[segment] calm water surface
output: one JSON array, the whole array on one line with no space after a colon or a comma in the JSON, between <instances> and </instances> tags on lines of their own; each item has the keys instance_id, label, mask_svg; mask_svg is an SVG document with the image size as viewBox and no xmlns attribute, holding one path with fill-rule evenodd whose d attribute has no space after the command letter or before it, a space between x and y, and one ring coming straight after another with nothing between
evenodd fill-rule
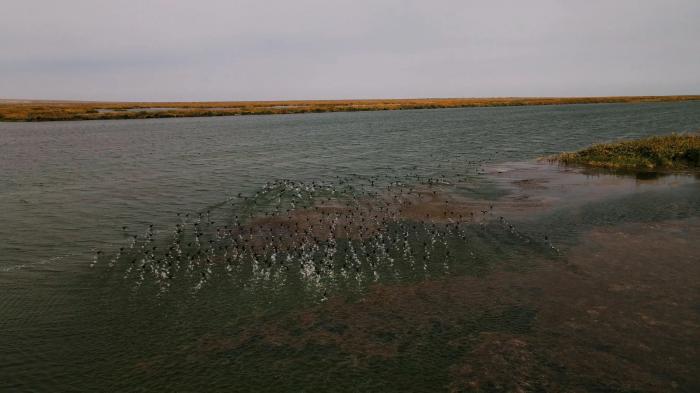
<instances>
[{"instance_id":1,"label":"calm water surface","mask_svg":"<svg viewBox=\"0 0 700 393\"><path fill-rule=\"evenodd\" d=\"M629 304L588 304L580 312L588 318L615 307L631 315L593 326L579 321L582 357L611 370L632 362L638 371L620 378L597 371L580 378L582 364L564 364L555 348L574 344L564 341L554 311L567 308L555 285L537 281L548 274L587 295L601 290L594 272L608 271L608 277L630 277L595 259L593 251L626 260L618 245L639 240L639 248L667 235L670 249L656 249L628 258L649 275L636 278L636 286L655 280L666 283L698 272L686 264L658 272L644 267L644 255L675 255L675 263L700 259L691 239L696 235L700 200L697 176L679 176L650 180L534 169L513 164L597 142L700 129L700 102L680 103L485 108L179 119L0 124L0 391L414 391L514 389L640 391L692 391L699 386L697 353L680 349L698 338L697 293L665 291L669 304L684 298L687 306L662 323L678 325L678 338L632 328L620 339L599 326L636 326L639 314L655 316L648 296L625 295ZM659 355L675 357L682 365L666 371L655 357L636 352L638 347L679 349ZM499 358L513 371L495 382L486 377ZM653 339L616 349L606 347L639 334ZM630 236L612 244L605 242L621 232ZM624 284L610 281L605 290Z\"/></svg>"}]
</instances>

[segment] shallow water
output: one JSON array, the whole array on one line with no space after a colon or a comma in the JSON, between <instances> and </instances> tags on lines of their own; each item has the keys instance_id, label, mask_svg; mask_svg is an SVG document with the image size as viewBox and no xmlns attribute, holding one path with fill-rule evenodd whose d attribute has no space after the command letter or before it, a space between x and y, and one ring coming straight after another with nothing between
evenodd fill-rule
<instances>
[{"instance_id":1,"label":"shallow water","mask_svg":"<svg viewBox=\"0 0 700 393\"><path fill-rule=\"evenodd\" d=\"M688 348L700 338L697 278L698 249L692 239L699 237L700 189L697 176L632 177L586 172L533 163L534 158L602 141L700 129L700 103L682 103L455 109L213 118L0 124L0 289L0 349L0 390L21 391L103 390L126 391L260 391L515 390L697 391L698 353ZM563 356L561 346L577 347L577 356Z\"/></svg>"}]
</instances>

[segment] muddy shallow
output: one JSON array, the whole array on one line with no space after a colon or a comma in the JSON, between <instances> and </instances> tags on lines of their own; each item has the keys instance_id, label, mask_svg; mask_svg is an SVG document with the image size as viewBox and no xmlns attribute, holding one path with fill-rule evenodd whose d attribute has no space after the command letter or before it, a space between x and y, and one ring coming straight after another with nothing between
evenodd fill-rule
<instances>
[{"instance_id":1,"label":"muddy shallow","mask_svg":"<svg viewBox=\"0 0 700 393\"><path fill-rule=\"evenodd\" d=\"M340 297L330 299L327 303L289 315L279 321L259 323L230 335L203 336L194 346L184 349L201 361L216 363L235 357L240 351L266 348L284 354L290 362L310 348L322 348L333 353L340 362L326 372L373 373L377 363L399 364L414 356L426 359L420 372L435 373L436 361L448 372L449 391L696 391L700 386L698 382L699 297L697 279L700 274L700 244L695 240L700 234L700 221L692 219L652 224L631 224L590 231L584 235L580 244L569 251L571 259L541 262L536 269L523 272L497 271L485 277L455 277L406 285L375 285L359 300L349 301ZM405 387L429 390L430 384L420 385L423 375L405 380ZM396 382L376 382L375 388L381 390L395 386Z\"/></svg>"},{"instance_id":2,"label":"muddy shallow","mask_svg":"<svg viewBox=\"0 0 700 393\"><path fill-rule=\"evenodd\" d=\"M246 216L205 216L190 231L199 243L192 245L185 224L177 227L168 252L150 248L168 246L151 238L137 239L124 254L96 259L96 269L107 280L121 282L106 305L139 314L170 310L154 325L183 337L177 345L159 346L145 352L139 343L118 370L144 386L175 388L223 381L233 374L242 391L254 386L262 391L316 390L331 391L415 391L692 392L700 389L700 356L696 343L700 341L700 219L698 215L698 179L683 174L646 180L535 163L513 163L483 168L493 188L501 191L486 198L475 198L458 179L395 184L380 190L341 193L342 186L318 185L306 195L285 202L284 192L304 188L297 184L274 185L241 202L252 208ZM133 331L116 335L126 342L145 343L159 338L159 333L137 334ZM201 370L201 375L171 374L180 369ZM148 385L166 379L165 385Z\"/></svg>"}]
</instances>

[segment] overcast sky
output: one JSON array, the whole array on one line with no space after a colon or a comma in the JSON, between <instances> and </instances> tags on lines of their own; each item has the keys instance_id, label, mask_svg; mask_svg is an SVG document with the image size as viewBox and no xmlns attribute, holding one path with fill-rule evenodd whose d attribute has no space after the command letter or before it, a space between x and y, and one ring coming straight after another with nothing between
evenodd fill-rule
<instances>
[{"instance_id":1,"label":"overcast sky","mask_svg":"<svg viewBox=\"0 0 700 393\"><path fill-rule=\"evenodd\" d=\"M441 0L421 1L359 0L345 1L323 0L266 1L262 0L120 0L3 0L0 9L0 98L111 100L227 100L343 98L628 95L700 93L700 0L607 0L493 1Z\"/></svg>"}]
</instances>

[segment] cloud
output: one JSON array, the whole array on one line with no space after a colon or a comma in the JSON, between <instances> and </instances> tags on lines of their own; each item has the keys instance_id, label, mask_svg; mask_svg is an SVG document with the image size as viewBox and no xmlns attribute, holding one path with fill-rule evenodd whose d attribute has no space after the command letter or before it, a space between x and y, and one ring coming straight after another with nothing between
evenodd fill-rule
<instances>
[{"instance_id":1,"label":"cloud","mask_svg":"<svg viewBox=\"0 0 700 393\"><path fill-rule=\"evenodd\" d=\"M634 0L573 2L563 1L368 1L169 1L147 0L128 2L67 0L60 2L5 0L0 20L0 97L117 100L185 100L389 97L547 96L699 93L700 52L696 44L700 41L700 3L694 0L638 1Z\"/></svg>"}]
</instances>

